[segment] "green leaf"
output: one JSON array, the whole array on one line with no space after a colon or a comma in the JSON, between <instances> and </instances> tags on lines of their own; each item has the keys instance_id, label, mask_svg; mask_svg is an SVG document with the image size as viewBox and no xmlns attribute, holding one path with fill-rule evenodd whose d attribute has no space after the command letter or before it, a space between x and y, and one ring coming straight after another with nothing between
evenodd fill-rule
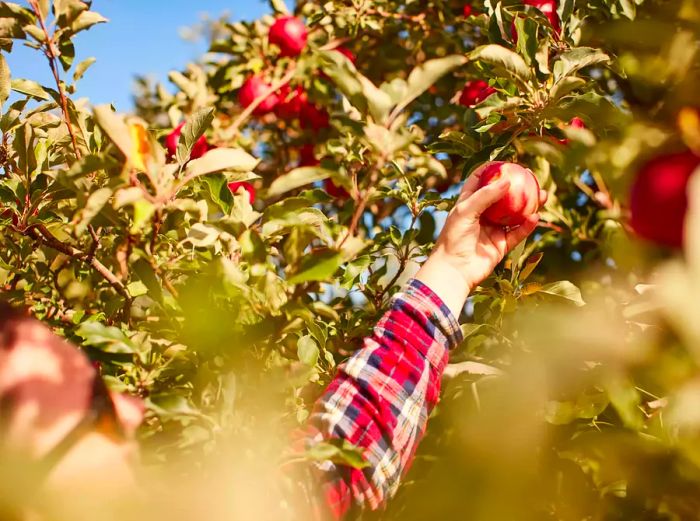
<instances>
[{"instance_id":1,"label":"green leaf","mask_svg":"<svg viewBox=\"0 0 700 521\"><path fill-rule=\"evenodd\" d=\"M71 32L74 34L89 29L97 24L109 22L108 20L98 13L94 11L87 10L82 12L81 12L71 25Z\"/></svg>"},{"instance_id":2,"label":"green leaf","mask_svg":"<svg viewBox=\"0 0 700 521\"><path fill-rule=\"evenodd\" d=\"M225 148L217 148L209 151L200 158L192 160L188 163L186 170L186 175L192 178L224 170L245 173L254 170L260 161L241 149Z\"/></svg>"},{"instance_id":3,"label":"green leaf","mask_svg":"<svg viewBox=\"0 0 700 521\"><path fill-rule=\"evenodd\" d=\"M100 126L126 158L130 158L132 153L132 141L128 126L121 117L114 113L110 105L101 105L94 108L94 116L97 123Z\"/></svg>"},{"instance_id":4,"label":"green leaf","mask_svg":"<svg viewBox=\"0 0 700 521\"><path fill-rule=\"evenodd\" d=\"M74 83L80 80L88 69L90 67L96 62L96 57L89 57L79 63L76 67L73 77Z\"/></svg>"},{"instance_id":5,"label":"green leaf","mask_svg":"<svg viewBox=\"0 0 700 521\"><path fill-rule=\"evenodd\" d=\"M0 54L0 107L2 107L9 97L12 88L11 85L11 76L9 67L6 61L4 55Z\"/></svg>"},{"instance_id":6,"label":"green leaf","mask_svg":"<svg viewBox=\"0 0 700 521\"><path fill-rule=\"evenodd\" d=\"M209 108L204 108L189 117L182 129L179 139L176 155L178 163L183 164L189 160L193 148L196 143L210 125L214 118L214 107Z\"/></svg>"},{"instance_id":7,"label":"green leaf","mask_svg":"<svg viewBox=\"0 0 700 521\"><path fill-rule=\"evenodd\" d=\"M140 199L133 202L133 222L129 230L131 234L137 234L149 222L156 210L155 206L147 200L143 199Z\"/></svg>"},{"instance_id":8,"label":"green leaf","mask_svg":"<svg viewBox=\"0 0 700 521\"><path fill-rule=\"evenodd\" d=\"M527 86L527 82L532 78L532 71L527 65L520 55L502 46L494 44L489 44L477 48L468 55L471 60L482 62L492 66L498 75L514 81L518 83L522 86Z\"/></svg>"},{"instance_id":9,"label":"green leaf","mask_svg":"<svg viewBox=\"0 0 700 521\"><path fill-rule=\"evenodd\" d=\"M88 197L85 207L80 212L80 219L75 227L75 233L77 237L84 233L88 226L94 218L104 207L112 195L112 189L104 187L94 192Z\"/></svg>"},{"instance_id":10,"label":"green leaf","mask_svg":"<svg viewBox=\"0 0 700 521\"><path fill-rule=\"evenodd\" d=\"M289 191L314 182L326 179L332 176L333 172L329 170L318 167L300 167L278 177L273 181L267 193L268 197L276 197Z\"/></svg>"},{"instance_id":11,"label":"green leaf","mask_svg":"<svg viewBox=\"0 0 700 521\"><path fill-rule=\"evenodd\" d=\"M446 57L429 60L414 68L409 74L406 84L406 89L403 98L392 112L392 117L394 117L441 78L446 74L463 65L467 62L467 58L462 55L451 55Z\"/></svg>"},{"instance_id":12,"label":"green leaf","mask_svg":"<svg viewBox=\"0 0 700 521\"><path fill-rule=\"evenodd\" d=\"M555 82L573 74L582 68L597 64L606 63L610 60L609 56L598 49L586 47L577 47L567 52L562 54L554 65L553 69Z\"/></svg>"},{"instance_id":13,"label":"green leaf","mask_svg":"<svg viewBox=\"0 0 700 521\"><path fill-rule=\"evenodd\" d=\"M339 464L349 466L353 468L361 469L370 465L364 458L362 449L355 447L346 440L342 439L330 439L316 444L307 450L306 454L307 458L317 461L330 461Z\"/></svg>"},{"instance_id":14,"label":"green leaf","mask_svg":"<svg viewBox=\"0 0 700 521\"><path fill-rule=\"evenodd\" d=\"M568 300L579 306L584 306L585 304L582 298L581 293L579 288L569 281L559 281L544 285L539 289L538 293L543 293Z\"/></svg>"},{"instance_id":15,"label":"green leaf","mask_svg":"<svg viewBox=\"0 0 700 521\"><path fill-rule=\"evenodd\" d=\"M292 275L288 280L290 284L296 284L313 281L324 281L330 279L338 269L343 261L343 257L341 253L330 250L310 255L305 258L296 274Z\"/></svg>"},{"instance_id":16,"label":"green leaf","mask_svg":"<svg viewBox=\"0 0 700 521\"><path fill-rule=\"evenodd\" d=\"M135 298L144 295L148 294L148 289L143 282L139 281L135 281L127 285L127 289L132 298Z\"/></svg>"},{"instance_id":17,"label":"green leaf","mask_svg":"<svg viewBox=\"0 0 700 521\"><path fill-rule=\"evenodd\" d=\"M299 360L306 365L313 367L315 366L318 360L320 352L319 348L315 340L309 335L305 335L298 339L297 344L297 355Z\"/></svg>"},{"instance_id":18,"label":"green leaf","mask_svg":"<svg viewBox=\"0 0 700 521\"><path fill-rule=\"evenodd\" d=\"M19 78L11 79L11 88L15 91L32 97L39 100L50 100L51 98L50 94L40 85L35 81Z\"/></svg>"},{"instance_id":19,"label":"green leaf","mask_svg":"<svg viewBox=\"0 0 700 521\"><path fill-rule=\"evenodd\" d=\"M76 330L76 334L83 339L85 345L97 348L107 353L128 354L136 353L136 347L130 339L119 329L115 327L107 326L97 322L85 322Z\"/></svg>"}]
</instances>

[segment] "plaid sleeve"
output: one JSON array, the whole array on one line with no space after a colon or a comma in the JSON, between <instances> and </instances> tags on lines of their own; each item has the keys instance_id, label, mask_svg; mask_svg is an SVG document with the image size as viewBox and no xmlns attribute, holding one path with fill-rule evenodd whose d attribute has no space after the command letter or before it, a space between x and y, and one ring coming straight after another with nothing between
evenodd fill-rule
<instances>
[{"instance_id":1,"label":"plaid sleeve","mask_svg":"<svg viewBox=\"0 0 700 521\"><path fill-rule=\"evenodd\" d=\"M356 469L327 462L318 463L325 501L334 518L341 519L353 505L375 509L396 492L400 479L412 461L418 444L424 433L428 416L438 401L441 377L448 360L448 350L460 342L462 337L458 323L444 304L427 286L413 279L402 293L395 296L391 308L376 325L372 335L365 339L364 346L339 368L338 373L316 405L309 421L308 444L335 438L346 440L362 450L369 467Z\"/></svg>"}]
</instances>

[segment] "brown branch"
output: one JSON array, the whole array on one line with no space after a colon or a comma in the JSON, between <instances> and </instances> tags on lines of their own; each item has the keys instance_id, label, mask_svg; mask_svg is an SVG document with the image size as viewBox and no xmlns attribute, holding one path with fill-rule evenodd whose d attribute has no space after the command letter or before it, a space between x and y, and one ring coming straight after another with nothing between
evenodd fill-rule
<instances>
[{"instance_id":1,"label":"brown branch","mask_svg":"<svg viewBox=\"0 0 700 521\"><path fill-rule=\"evenodd\" d=\"M51 248L72 258L85 262L91 266L120 294L127 299L127 303L131 301L131 297L121 280L96 258L85 252L71 245L60 241L41 223L37 223L31 225L23 230L19 230L13 227L15 231L40 242Z\"/></svg>"},{"instance_id":2,"label":"brown branch","mask_svg":"<svg viewBox=\"0 0 700 521\"><path fill-rule=\"evenodd\" d=\"M60 99L61 108L64 118L71 140L74 152L77 158L80 159L81 155L69 115L67 99L63 86L61 82L57 62L59 54L55 49L53 40L49 33L44 19L36 0L28 0L31 7L37 17L38 21L46 39L45 43L46 45L45 53L49 62L59 95Z\"/></svg>"}]
</instances>

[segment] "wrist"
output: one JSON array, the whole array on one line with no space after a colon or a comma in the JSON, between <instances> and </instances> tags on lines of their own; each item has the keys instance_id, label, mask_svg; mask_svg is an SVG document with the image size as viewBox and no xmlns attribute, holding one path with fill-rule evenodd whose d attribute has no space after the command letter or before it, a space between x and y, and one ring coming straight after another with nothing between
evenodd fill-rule
<instances>
[{"instance_id":1,"label":"wrist","mask_svg":"<svg viewBox=\"0 0 700 521\"><path fill-rule=\"evenodd\" d=\"M454 259L438 245L418 272L414 278L426 284L443 302L450 310L455 318L458 318L471 291L474 287L466 276L458 260Z\"/></svg>"}]
</instances>

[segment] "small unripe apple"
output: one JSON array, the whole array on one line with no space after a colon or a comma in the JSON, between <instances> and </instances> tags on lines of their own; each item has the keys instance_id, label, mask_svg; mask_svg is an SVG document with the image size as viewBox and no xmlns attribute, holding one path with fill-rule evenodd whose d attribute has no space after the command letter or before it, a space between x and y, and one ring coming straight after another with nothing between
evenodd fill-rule
<instances>
[{"instance_id":1,"label":"small unripe apple","mask_svg":"<svg viewBox=\"0 0 700 521\"><path fill-rule=\"evenodd\" d=\"M495 92L496 92L494 88L489 86L487 82L483 80L470 80L465 85L461 93L459 100L459 104L469 107L473 107Z\"/></svg>"},{"instance_id":2,"label":"small unripe apple","mask_svg":"<svg viewBox=\"0 0 700 521\"><path fill-rule=\"evenodd\" d=\"M250 183L242 181L243 182L232 182L227 185L232 194L236 195L239 191L241 189L245 190L248 193L249 201L251 205L254 203L256 195L256 191L253 185Z\"/></svg>"},{"instance_id":3,"label":"small unripe apple","mask_svg":"<svg viewBox=\"0 0 700 521\"><path fill-rule=\"evenodd\" d=\"M247 79L240 88L238 96L240 104L244 107L250 106L257 98L261 96L271 88L271 85L264 80L261 76L255 75ZM254 109L253 114L258 115L263 115L273 111L279 101L279 96L274 92L270 94Z\"/></svg>"},{"instance_id":4,"label":"small unripe apple","mask_svg":"<svg viewBox=\"0 0 700 521\"><path fill-rule=\"evenodd\" d=\"M185 123L181 122L170 134L166 135L165 143L168 154L168 158L172 159L176 156L177 146ZM202 157L210 148L205 136L201 136L194 145L190 155L190 159L196 159Z\"/></svg>"},{"instance_id":5,"label":"small unripe apple","mask_svg":"<svg viewBox=\"0 0 700 521\"><path fill-rule=\"evenodd\" d=\"M662 155L646 163L639 171L631 189L630 199L631 225L638 236L659 244L679 248L683 245L684 223L688 204L687 191L687 184L694 171L700 167L700 158L689 151Z\"/></svg>"},{"instance_id":6,"label":"small unripe apple","mask_svg":"<svg viewBox=\"0 0 700 521\"><path fill-rule=\"evenodd\" d=\"M479 188L486 186L501 179L508 179L510 183L509 189L503 197L487 209L482 215L482 220L490 224L500 226L517 226L521 224L531 215L537 212L539 206L540 188L537 179L530 170L518 164L500 161L485 163L474 173L479 175Z\"/></svg>"},{"instance_id":7,"label":"small unripe apple","mask_svg":"<svg viewBox=\"0 0 700 521\"><path fill-rule=\"evenodd\" d=\"M269 31L268 39L270 43L278 46L280 50L280 55L284 57L291 57L298 56L306 46L308 34L307 28L302 20L293 16L284 16L275 20Z\"/></svg>"}]
</instances>

